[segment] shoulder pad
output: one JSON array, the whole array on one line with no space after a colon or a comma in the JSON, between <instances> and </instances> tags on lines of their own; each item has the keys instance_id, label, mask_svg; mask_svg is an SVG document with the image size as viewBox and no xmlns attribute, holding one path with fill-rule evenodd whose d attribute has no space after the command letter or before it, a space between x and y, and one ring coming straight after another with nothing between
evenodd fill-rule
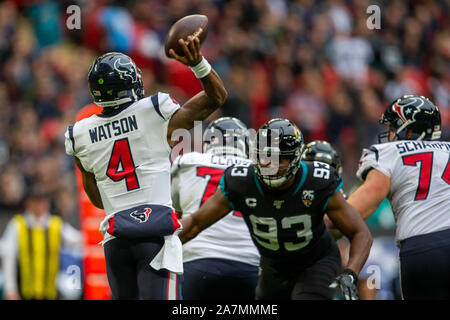
<instances>
[{"instance_id":1,"label":"shoulder pad","mask_svg":"<svg viewBox=\"0 0 450 320\"><path fill-rule=\"evenodd\" d=\"M151 100L154 108L157 113L163 120L168 121L171 117L180 107L179 103L175 100L168 94L166 93L158 92L158 93L150 97Z\"/></svg>"}]
</instances>

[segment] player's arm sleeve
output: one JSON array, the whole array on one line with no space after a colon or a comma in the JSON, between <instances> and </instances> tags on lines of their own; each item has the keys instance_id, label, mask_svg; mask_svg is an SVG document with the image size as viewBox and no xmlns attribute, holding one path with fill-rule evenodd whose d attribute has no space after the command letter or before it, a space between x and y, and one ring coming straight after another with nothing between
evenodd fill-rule
<instances>
[{"instance_id":1,"label":"player's arm sleeve","mask_svg":"<svg viewBox=\"0 0 450 320\"><path fill-rule=\"evenodd\" d=\"M219 182L219 187L221 191L224 196L228 201L233 210L236 210L232 200L233 196L233 193L229 185L229 175L230 169L233 167L228 167L224 172Z\"/></svg>"},{"instance_id":2,"label":"player's arm sleeve","mask_svg":"<svg viewBox=\"0 0 450 320\"><path fill-rule=\"evenodd\" d=\"M75 125L69 125L65 133L65 150L66 154L73 156L76 154L75 149L75 141L73 132L74 126Z\"/></svg>"},{"instance_id":3,"label":"player's arm sleeve","mask_svg":"<svg viewBox=\"0 0 450 320\"><path fill-rule=\"evenodd\" d=\"M394 157L391 153L395 152L395 149L391 148L387 148L381 145L373 145L368 148L364 148L360 159L358 168L356 176L363 181L364 181L368 174L370 170L375 169L381 172L390 178L392 175L392 166Z\"/></svg>"}]
</instances>

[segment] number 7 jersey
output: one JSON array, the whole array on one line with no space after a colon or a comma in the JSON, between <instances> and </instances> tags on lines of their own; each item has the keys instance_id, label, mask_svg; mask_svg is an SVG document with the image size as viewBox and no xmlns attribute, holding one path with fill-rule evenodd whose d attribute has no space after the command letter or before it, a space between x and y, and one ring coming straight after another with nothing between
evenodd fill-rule
<instances>
[{"instance_id":1,"label":"number 7 jersey","mask_svg":"<svg viewBox=\"0 0 450 320\"><path fill-rule=\"evenodd\" d=\"M406 140L373 145L369 148L363 150L357 174L360 179L364 180L371 169L376 169L390 178L390 190L388 196L396 221L396 242L400 241L410 237L450 228L450 162L450 143L438 141L412 141Z\"/></svg>"},{"instance_id":2,"label":"number 7 jersey","mask_svg":"<svg viewBox=\"0 0 450 320\"><path fill-rule=\"evenodd\" d=\"M102 114L92 116L77 122L73 126L69 126L65 134L65 145L66 153L77 157L85 170L94 174L106 214L108 215L143 204L156 204L171 207L170 180L170 166L169 155L171 149L167 140L167 130L170 117L181 107L165 93L158 93L152 96L142 99L116 113L107 116Z\"/></svg>"}]
</instances>

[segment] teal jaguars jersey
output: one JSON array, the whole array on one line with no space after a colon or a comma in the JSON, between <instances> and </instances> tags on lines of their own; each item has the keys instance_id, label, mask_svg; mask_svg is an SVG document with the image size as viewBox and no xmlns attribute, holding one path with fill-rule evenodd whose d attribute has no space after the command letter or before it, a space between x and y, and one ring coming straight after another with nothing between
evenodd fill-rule
<instances>
[{"instance_id":1,"label":"teal jaguars jersey","mask_svg":"<svg viewBox=\"0 0 450 320\"><path fill-rule=\"evenodd\" d=\"M224 195L228 200L233 209L241 212L250 231L252 239L263 257L279 261L280 259L299 260L306 264L313 261L329 248L333 240L323 220L328 203L335 193L342 188L343 182L334 168L324 163L316 161L314 162L300 162L300 168L297 173L295 182L288 189L281 191L271 190L259 181L253 164L239 165L233 165L224 172L219 185Z\"/></svg>"}]
</instances>

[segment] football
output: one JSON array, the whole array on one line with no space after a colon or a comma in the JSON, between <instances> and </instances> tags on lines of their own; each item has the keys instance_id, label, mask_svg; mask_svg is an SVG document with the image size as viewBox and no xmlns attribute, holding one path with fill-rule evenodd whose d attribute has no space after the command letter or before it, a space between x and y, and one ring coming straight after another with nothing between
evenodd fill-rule
<instances>
[{"instance_id":1,"label":"football","mask_svg":"<svg viewBox=\"0 0 450 320\"><path fill-rule=\"evenodd\" d=\"M171 27L166 38L165 47L165 53L167 57L172 58L169 53L169 49L173 49L178 55L183 56L184 54L181 47L178 42L180 38L185 40L187 44L187 37L190 35L194 37L198 37L202 45L208 34L208 20L207 16L203 15L196 14L183 17L175 23Z\"/></svg>"}]
</instances>

